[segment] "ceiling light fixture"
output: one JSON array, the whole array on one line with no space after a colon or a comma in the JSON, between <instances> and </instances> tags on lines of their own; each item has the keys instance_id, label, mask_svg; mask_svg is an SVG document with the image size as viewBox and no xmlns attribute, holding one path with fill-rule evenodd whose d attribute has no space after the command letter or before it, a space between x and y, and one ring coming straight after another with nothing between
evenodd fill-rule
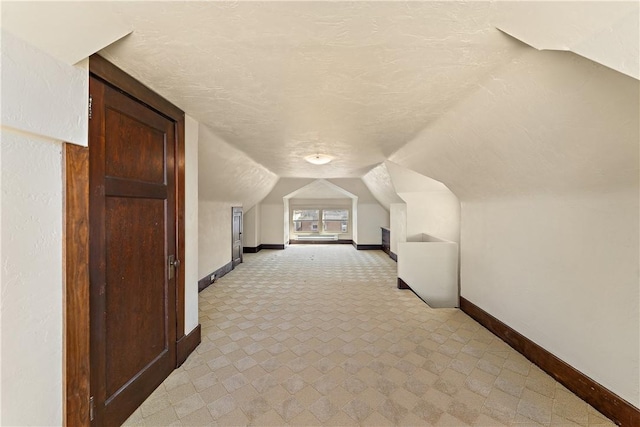
<instances>
[{"instance_id":1,"label":"ceiling light fixture","mask_svg":"<svg viewBox=\"0 0 640 427\"><path fill-rule=\"evenodd\" d=\"M312 154L314 155L309 155L305 157L304 156L304 160L310 163L317 165L323 165L328 163L332 161L333 157L323 154Z\"/></svg>"}]
</instances>

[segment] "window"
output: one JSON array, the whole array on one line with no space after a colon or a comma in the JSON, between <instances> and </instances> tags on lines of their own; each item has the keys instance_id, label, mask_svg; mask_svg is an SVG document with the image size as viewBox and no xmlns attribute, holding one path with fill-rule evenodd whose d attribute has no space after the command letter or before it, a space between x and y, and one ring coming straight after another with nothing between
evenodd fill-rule
<instances>
[{"instance_id":1,"label":"window","mask_svg":"<svg viewBox=\"0 0 640 427\"><path fill-rule=\"evenodd\" d=\"M317 209L293 209L293 216L294 230L297 232L317 232L320 215L320 211Z\"/></svg>"},{"instance_id":2,"label":"window","mask_svg":"<svg viewBox=\"0 0 640 427\"><path fill-rule=\"evenodd\" d=\"M317 233L321 231L325 233L348 233L349 213L348 209L293 209L292 212L293 227L295 232L306 233ZM319 224L322 220L322 230L319 230Z\"/></svg>"},{"instance_id":3,"label":"window","mask_svg":"<svg viewBox=\"0 0 640 427\"><path fill-rule=\"evenodd\" d=\"M333 233L346 233L348 229L348 210L344 209L326 209L322 211L323 224L323 228L324 232Z\"/></svg>"}]
</instances>

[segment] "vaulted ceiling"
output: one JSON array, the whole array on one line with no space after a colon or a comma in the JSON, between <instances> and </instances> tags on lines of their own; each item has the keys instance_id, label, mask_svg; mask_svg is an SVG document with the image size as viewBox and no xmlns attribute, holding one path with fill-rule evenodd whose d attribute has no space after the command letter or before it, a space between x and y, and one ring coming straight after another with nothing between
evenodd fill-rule
<instances>
[{"instance_id":1,"label":"vaulted ceiling","mask_svg":"<svg viewBox=\"0 0 640 427\"><path fill-rule=\"evenodd\" d=\"M103 55L177 104L221 138L247 154L280 177L359 177L386 159L473 90L496 69L510 62L519 52L519 44L490 25L490 2L293 2L179 2L160 2L151 6L144 1L117 5L116 13L135 30L131 34L103 50ZM303 156L320 152L336 157L330 165L318 167L304 163Z\"/></svg>"},{"instance_id":2,"label":"vaulted ceiling","mask_svg":"<svg viewBox=\"0 0 640 427\"><path fill-rule=\"evenodd\" d=\"M463 200L540 192L562 193L637 184L639 47L638 2L505 2L501 1L343 2L198 2L144 1L122 2L2 2L2 27L69 64L96 51L174 103L199 122L200 198L238 202L250 207L268 194L279 179L360 178L383 206L398 201L385 160L443 182ZM319 152L335 157L331 164L320 166L307 164L302 157Z\"/></svg>"}]
</instances>

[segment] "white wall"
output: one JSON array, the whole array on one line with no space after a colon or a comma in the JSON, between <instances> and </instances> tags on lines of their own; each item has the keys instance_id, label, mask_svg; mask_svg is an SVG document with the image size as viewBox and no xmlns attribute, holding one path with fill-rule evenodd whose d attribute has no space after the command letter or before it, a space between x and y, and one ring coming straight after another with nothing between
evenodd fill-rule
<instances>
[{"instance_id":1,"label":"white wall","mask_svg":"<svg viewBox=\"0 0 640 427\"><path fill-rule=\"evenodd\" d=\"M385 164L394 188L398 195L406 204L406 241L420 241L421 235L425 233L448 241L459 242L460 218L460 204L458 198L443 183L387 160Z\"/></svg>"},{"instance_id":2,"label":"white wall","mask_svg":"<svg viewBox=\"0 0 640 427\"><path fill-rule=\"evenodd\" d=\"M284 198L283 201L283 226L284 230L283 239L285 245L288 245L291 239L290 228L291 224L290 223L290 214L289 216L290 208L290 202L288 198Z\"/></svg>"},{"instance_id":3,"label":"white wall","mask_svg":"<svg viewBox=\"0 0 640 427\"><path fill-rule=\"evenodd\" d=\"M232 225L232 208L235 204L227 202L210 201L200 199L199 204L199 226L198 278L202 278L220 268L231 262L232 233L231 229Z\"/></svg>"},{"instance_id":4,"label":"white wall","mask_svg":"<svg viewBox=\"0 0 640 427\"><path fill-rule=\"evenodd\" d=\"M261 230L260 238L262 244L285 244L285 215L284 202L279 204L261 204L260 226Z\"/></svg>"},{"instance_id":5,"label":"white wall","mask_svg":"<svg viewBox=\"0 0 640 427\"><path fill-rule=\"evenodd\" d=\"M639 81L570 53L540 52L524 47L522 55L412 141L391 157L394 162L444 182L461 199L461 295L512 327L634 405L640 407L640 335L638 316L640 308L638 238L640 108L638 96Z\"/></svg>"},{"instance_id":6,"label":"white wall","mask_svg":"<svg viewBox=\"0 0 640 427\"><path fill-rule=\"evenodd\" d=\"M448 241L460 242L460 204L456 196L452 192L442 192L422 192L400 193L398 194L406 203L406 217L407 221L406 228L406 237L407 241L419 241L421 234L426 233Z\"/></svg>"},{"instance_id":7,"label":"white wall","mask_svg":"<svg viewBox=\"0 0 640 427\"><path fill-rule=\"evenodd\" d=\"M185 258L184 262L185 274L185 333L188 333L199 324L198 317L198 268L198 183L198 122L186 115L185 120Z\"/></svg>"},{"instance_id":8,"label":"white wall","mask_svg":"<svg viewBox=\"0 0 640 427\"><path fill-rule=\"evenodd\" d=\"M1 349L2 368L0 390L2 388L0 425L60 425L62 421L62 347L63 343L62 322L63 311L62 230L63 189L62 170L62 140L82 145L87 145L87 121L88 73L85 62L76 68L61 62L3 31L2 36L2 124L0 142L2 206L1 233L2 260L0 310L2 328ZM24 336L37 345L38 351L25 344Z\"/></svg>"},{"instance_id":9,"label":"white wall","mask_svg":"<svg viewBox=\"0 0 640 427\"><path fill-rule=\"evenodd\" d=\"M262 211L262 207L260 203L258 203L251 209L254 209L255 215L254 221L255 227L255 238L253 242L255 243L255 247L259 246L262 242L261 237L261 229L262 225L260 220L261 218Z\"/></svg>"},{"instance_id":10,"label":"white wall","mask_svg":"<svg viewBox=\"0 0 640 427\"><path fill-rule=\"evenodd\" d=\"M259 221L258 221L260 209L260 204L256 204L256 205L247 211L243 213L243 247L251 247L256 248L259 244Z\"/></svg>"},{"instance_id":11,"label":"white wall","mask_svg":"<svg viewBox=\"0 0 640 427\"><path fill-rule=\"evenodd\" d=\"M398 243L398 254L397 275L407 283L415 293L421 297L431 308L454 308L459 306L458 258L459 254L458 244L454 242L436 242L414 241ZM432 236L423 235L428 239L421 239L430 241Z\"/></svg>"},{"instance_id":12,"label":"white wall","mask_svg":"<svg viewBox=\"0 0 640 427\"><path fill-rule=\"evenodd\" d=\"M274 174L222 139L205 126L199 125L198 155L199 231L198 277L202 278L227 264L231 261L231 208L241 206L247 212L270 192L279 179Z\"/></svg>"},{"instance_id":13,"label":"white wall","mask_svg":"<svg viewBox=\"0 0 640 427\"><path fill-rule=\"evenodd\" d=\"M2 125L54 139L86 146L88 145L88 70L86 61L76 68L59 61L2 29L1 37L2 89Z\"/></svg>"},{"instance_id":14,"label":"white wall","mask_svg":"<svg viewBox=\"0 0 640 427\"><path fill-rule=\"evenodd\" d=\"M398 243L405 242L407 241L406 227L407 221L407 208L405 203L391 203L390 206L390 251L397 255L398 253Z\"/></svg>"},{"instance_id":15,"label":"white wall","mask_svg":"<svg viewBox=\"0 0 640 427\"><path fill-rule=\"evenodd\" d=\"M314 179L306 178L281 178L267 195L263 199L260 203L261 211L259 218L260 226L260 240L262 244L276 244L281 245L289 242L289 202L284 200L284 197L314 182Z\"/></svg>"},{"instance_id":16,"label":"white wall","mask_svg":"<svg viewBox=\"0 0 640 427\"><path fill-rule=\"evenodd\" d=\"M389 227L389 213L381 205L377 203L358 203L357 210L357 216L358 220L357 227L357 244L372 245L377 245L381 244L381 231L380 227Z\"/></svg>"},{"instance_id":17,"label":"white wall","mask_svg":"<svg viewBox=\"0 0 640 427\"><path fill-rule=\"evenodd\" d=\"M285 213L285 202L289 202L291 206L310 207L318 207L328 205L349 207L351 212L351 224L349 232L340 234L340 239L351 239L360 244L381 244L381 233L380 226L389 226L389 214L373 195L363 180L353 178L331 179L325 181L329 183L329 188L325 188L319 181L313 179L299 178L284 178L279 180L275 187L261 202L263 210L260 216L261 236L261 243L270 244L282 244L288 240L289 228L286 224L290 218L290 213L285 218L285 232L282 236L278 227L282 226L282 217ZM294 195L283 201L284 196ZM314 194L319 195L312 199Z\"/></svg>"},{"instance_id":18,"label":"white wall","mask_svg":"<svg viewBox=\"0 0 640 427\"><path fill-rule=\"evenodd\" d=\"M464 203L461 260L462 295L556 355L637 406L639 331L638 312L639 207L637 190L626 189L605 194L525 197L517 199Z\"/></svg>"},{"instance_id":19,"label":"white wall","mask_svg":"<svg viewBox=\"0 0 640 427\"><path fill-rule=\"evenodd\" d=\"M360 212L358 208L359 204L358 202L358 198L352 198L351 201L351 215L350 213L351 223L352 241L357 244L359 237L358 230L359 232L359 218Z\"/></svg>"},{"instance_id":20,"label":"white wall","mask_svg":"<svg viewBox=\"0 0 640 427\"><path fill-rule=\"evenodd\" d=\"M62 143L2 128L0 147L1 152L2 198L1 238L2 254L1 284L2 363L1 380L2 396L0 425L62 425L62 335L63 309L62 235L62 199L63 195L62 172Z\"/></svg>"}]
</instances>

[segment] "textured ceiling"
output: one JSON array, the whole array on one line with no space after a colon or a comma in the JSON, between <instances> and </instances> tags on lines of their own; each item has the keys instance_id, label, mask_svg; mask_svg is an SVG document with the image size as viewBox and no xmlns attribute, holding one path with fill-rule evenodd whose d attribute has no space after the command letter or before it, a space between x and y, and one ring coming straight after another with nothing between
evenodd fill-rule
<instances>
[{"instance_id":1,"label":"textured ceiling","mask_svg":"<svg viewBox=\"0 0 640 427\"><path fill-rule=\"evenodd\" d=\"M319 179L285 196L286 198L307 199L329 199L352 198L357 197L342 188L323 179Z\"/></svg>"},{"instance_id":2,"label":"textured ceiling","mask_svg":"<svg viewBox=\"0 0 640 427\"><path fill-rule=\"evenodd\" d=\"M104 56L175 103L222 138L280 177L311 177L315 178L360 177L387 158L471 92L497 68L513 60L516 43L489 24L490 2L306 2L292 3L270 2L123 2L114 4L115 13L133 30L132 34L101 51ZM337 159L329 165L317 166L307 164L301 157L318 152L333 155Z\"/></svg>"}]
</instances>

